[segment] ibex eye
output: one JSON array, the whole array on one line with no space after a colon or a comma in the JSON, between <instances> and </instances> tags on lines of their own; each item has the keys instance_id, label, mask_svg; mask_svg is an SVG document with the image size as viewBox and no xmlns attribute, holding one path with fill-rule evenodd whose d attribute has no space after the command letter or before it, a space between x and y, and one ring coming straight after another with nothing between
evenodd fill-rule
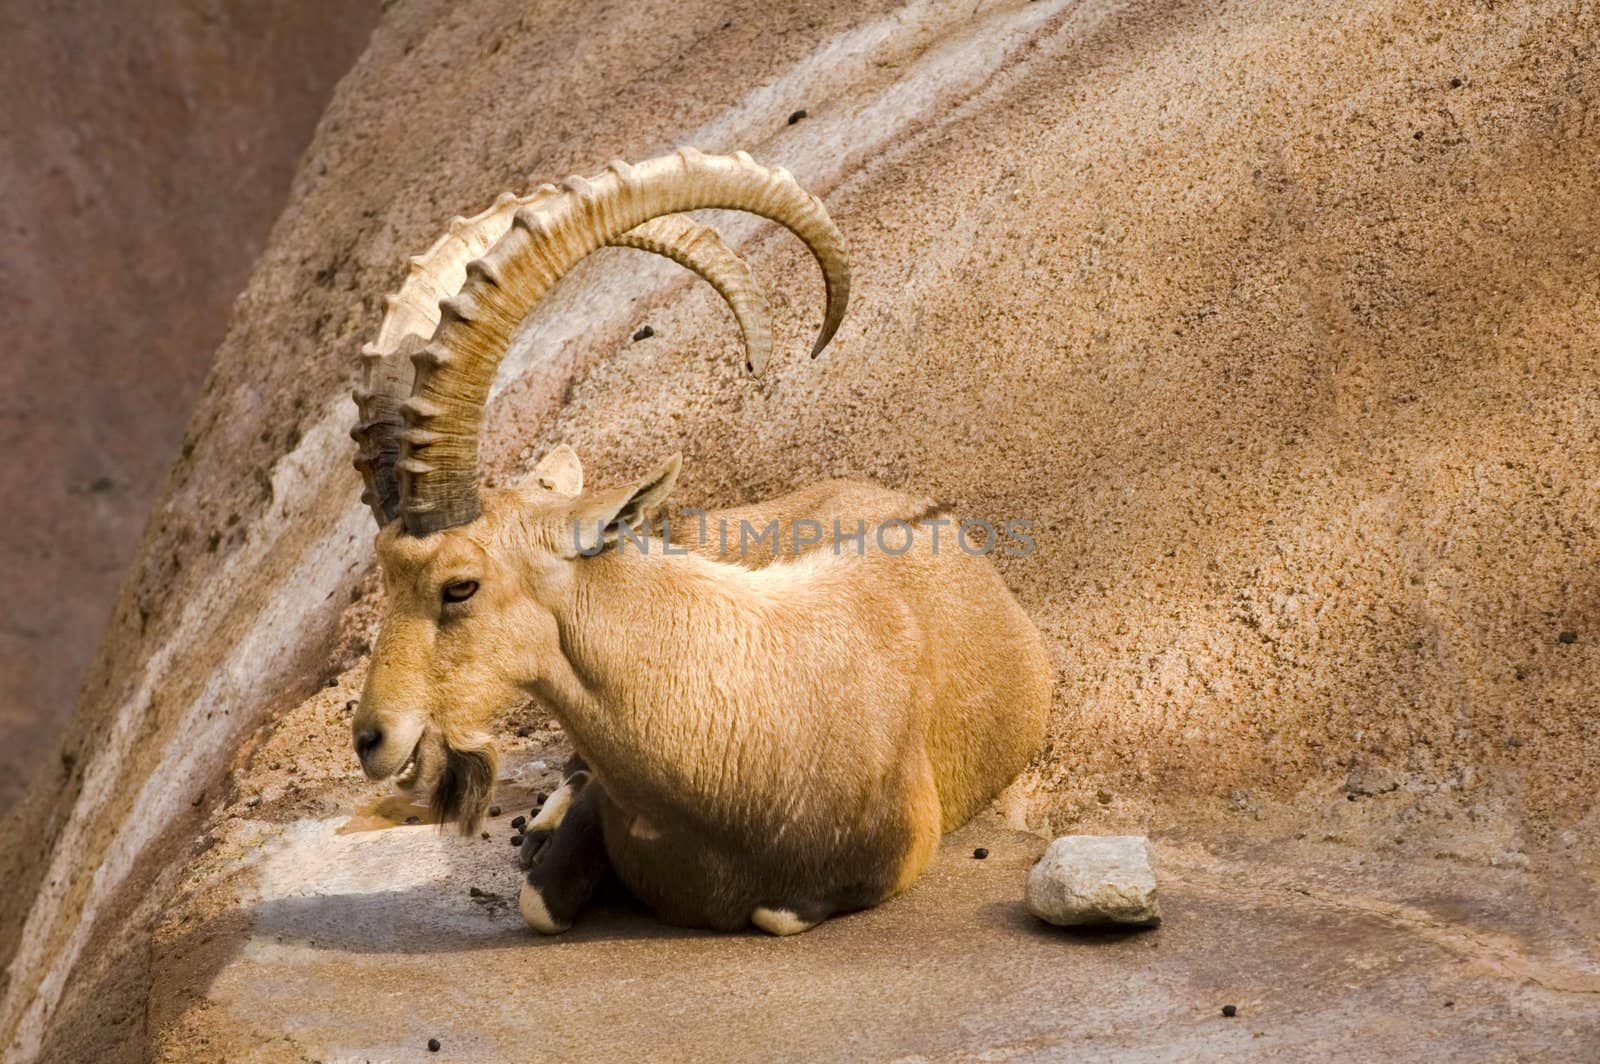
<instances>
[{"instance_id":1,"label":"ibex eye","mask_svg":"<svg viewBox=\"0 0 1600 1064\"><path fill-rule=\"evenodd\" d=\"M477 591L479 584L475 581L458 581L445 585L442 591L442 598L447 603L459 603L467 600Z\"/></svg>"}]
</instances>

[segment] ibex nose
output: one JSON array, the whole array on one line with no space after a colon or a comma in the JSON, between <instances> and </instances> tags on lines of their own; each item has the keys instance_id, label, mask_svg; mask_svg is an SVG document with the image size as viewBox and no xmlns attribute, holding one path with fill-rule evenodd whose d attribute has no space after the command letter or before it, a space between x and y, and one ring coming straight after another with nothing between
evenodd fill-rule
<instances>
[{"instance_id":1,"label":"ibex nose","mask_svg":"<svg viewBox=\"0 0 1600 1064\"><path fill-rule=\"evenodd\" d=\"M357 755L363 762L367 760L370 754L380 746L384 738L383 733L379 728L369 727L356 734L354 742Z\"/></svg>"}]
</instances>

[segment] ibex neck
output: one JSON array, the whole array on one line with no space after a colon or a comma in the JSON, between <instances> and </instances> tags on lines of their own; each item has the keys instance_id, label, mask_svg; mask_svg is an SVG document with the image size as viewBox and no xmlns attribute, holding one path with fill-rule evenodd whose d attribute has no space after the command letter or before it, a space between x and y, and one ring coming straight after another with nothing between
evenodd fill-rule
<instances>
[{"instance_id":1,"label":"ibex neck","mask_svg":"<svg viewBox=\"0 0 1600 1064\"><path fill-rule=\"evenodd\" d=\"M744 765L792 756L791 723L760 712L764 689L786 682L781 674L802 659L819 563L805 562L752 572L693 556L663 555L655 541L647 555L630 548L580 561L570 596L556 615L568 676L543 692L578 747L608 782L608 791L623 805L656 811L675 804L687 815L713 817L750 797L731 793Z\"/></svg>"}]
</instances>

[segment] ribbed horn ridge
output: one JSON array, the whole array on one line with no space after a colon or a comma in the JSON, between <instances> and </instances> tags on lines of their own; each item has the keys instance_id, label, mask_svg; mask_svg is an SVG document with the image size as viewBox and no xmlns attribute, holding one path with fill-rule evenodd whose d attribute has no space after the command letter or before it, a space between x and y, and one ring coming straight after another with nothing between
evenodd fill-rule
<instances>
[{"instance_id":1,"label":"ribbed horn ridge","mask_svg":"<svg viewBox=\"0 0 1600 1064\"><path fill-rule=\"evenodd\" d=\"M410 333L394 352L385 353L375 344L365 344L361 353L363 362L362 383L353 391L359 419L350 434L359 444L354 462L364 481L362 501L370 507L379 526L384 526L398 515L399 487L395 467L400 455L400 433L405 428L400 408L413 383L413 374L408 357L426 346L423 338Z\"/></svg>"},{"instance_id":2,"label":"ribbed horn ridge","mask_svg":"<svg viewBox=\"0 0 1600 1064\"><path fill-rule=\"evenodd\" d=\"M591 252L657 217L703 208L741 209L784 224L806 243L823 270L828 307L812 354L819 354L840 324L847 304L850 279L843 238L819 200L801 188L786 170L761 166L744 153L709 157L690 148L636 165L616 162L595 179L569 178L560 190L544 189L515 211L512 227L479 258L466 264L464 284L440 305L440 321L429 343L413 356L416 384L401 409L405 422L397 465L401 516L411 534L422 534L470 522L481 513L477 492L477 449L483 407L499 364L520 321L560 278Z\"/></svg>"},{"instance_id":3,"label":"ribbed horn ridge","mask_svg":"<svg viewBox=\"0 0 1600 1064\"><path fill-rule=\"evenodd\" d=\"M566 196L558 187L546 184L528 196L501 195L489 209L471 217L454 219L443 236L423 254L413 257L403 286L391 296L376 341L363 347L363 380L354 392L359 421L351 433L359 445L355 463L365 482L363 497L381 527L398 515L400 502L397 469L405 423L400 408L415 383L411 357L421 351L440 322L440 301L454 295L466 280L468 264L495 244L510 229L516 211ZM763 369L771 350L771 316L768 302L747 267L710 228L681 215L663 215L605 242L612 246L636 248L668 257L711 283L731 307L744 337L747 367L756 374Z\"/></svg>"}]
</instances>

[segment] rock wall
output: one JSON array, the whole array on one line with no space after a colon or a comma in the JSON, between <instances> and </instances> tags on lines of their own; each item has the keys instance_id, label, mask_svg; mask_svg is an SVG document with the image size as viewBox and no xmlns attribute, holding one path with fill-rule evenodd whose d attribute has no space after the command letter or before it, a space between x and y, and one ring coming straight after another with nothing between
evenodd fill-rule
<instances>
[{"instance_id":1,"label":"rock wall","mask_svg":"<svg viewBox=\"0 0 1600 1064\"><path fill-rule=\"evenodd\" d=\"M736 332L710 293L629 252L608 252L575 273L521 332L489 417L491 475L513 476L554 440L572 441L598 481L635 474L664 452L684 450L683 503L731 504L833 474L871 477L951 501L966 514L1036 521L1039 550L1002 568L1049 640L1060 672L1050 742L1019 789L1015 816L1045 830L1112 802L1160 820L1247 795L1313 809L1337 781L1464 796L1501 817L1518 852L1591 899L1600 739L1592 693L1600 676L1600 598L1594 589L1599 317L1600 12L1572 0L1472 4L1141 0L801 5L426 3L395 3L328 110L222 346L84 692L59 775L29 797L6 834L0 956L10 960L0 1039L17 1055L100 1046L142 993L146 928L227 786L230 759L262 721L361 664L373 558L347 439L354 354L404 267L451 215L480 208L500 191L689 143L784 164L824 198L850 240L859 280L843 332L818 362L800 353L821 306L815 269L791 240L748 222L727 227L778 306L778 354L760 382L740 375Z\"/></svg>"},{"instance_id":2,"label":"rock wall","mask_svg":"<svg viewBox=\"0 0 1600 1064\"><path fill-rule=\"evenodd\" d=\"M0 583L17 594L0 625L0 810L13 802L38 766L54 760L54 748L205 374L238 294L284 200L294 168L338 77L358 54L377 16L377 0L264 5L239 1L63 4L23 0L0 9L7 55L0 67L0 143L0 270L12 350L0 365L0 510Z\"/></svg>"}]
</instances>

